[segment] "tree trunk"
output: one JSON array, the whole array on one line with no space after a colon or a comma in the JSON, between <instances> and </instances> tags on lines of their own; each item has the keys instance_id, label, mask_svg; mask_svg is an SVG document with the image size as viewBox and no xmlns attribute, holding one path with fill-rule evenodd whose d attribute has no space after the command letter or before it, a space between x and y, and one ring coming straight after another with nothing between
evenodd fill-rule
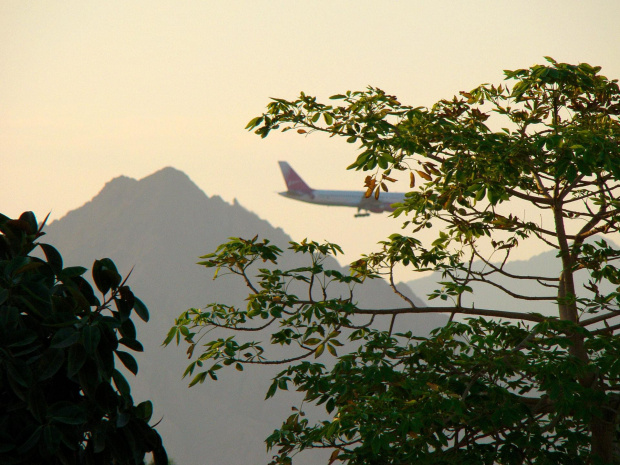
<instances>
[{"instance_id":1,"label":"tree trunk","mask_svg":"<svg viewBox=\"0 0 620 465\"><path fill-rule=\"evenodd\" d=\"M579 319L576 301L576 295L573 266L575 257L571 255L565 230L561 202L559 201L554 207L555 224L562 263L562 270L558 287L559 313L561 320L567 320L577 323ZM615 410L606 405L599 405L599 409L603 412L602 417L593 417L590 422L591 444L590 448L593 457L597 458L606 464L612 464L614 456L615 419L616 415ZM567 335L573 343L569 353L586 364L590 361L584 345L584 338L577 334ZM594 373L588 373L579 380L581 386L604 390L604 386L597 383ZM572 298L568 302L567 298Z\"/></svg>"},{"instance_id":2,"label":"tree trunk","mask_svg":"<svg viewBox=\"0 0 620 465\"><path fill-rule=\"evenodd\" d=\"M615 412L611 412L608 406L603 406L603 418L593 418L590 424L590 428L592 436L591 449L592 455L596 457L606 464L612 464L614 460L614 456L618 455L614 453L615 437L615 419L616 415Z\"/></svg>"}]
</instances>

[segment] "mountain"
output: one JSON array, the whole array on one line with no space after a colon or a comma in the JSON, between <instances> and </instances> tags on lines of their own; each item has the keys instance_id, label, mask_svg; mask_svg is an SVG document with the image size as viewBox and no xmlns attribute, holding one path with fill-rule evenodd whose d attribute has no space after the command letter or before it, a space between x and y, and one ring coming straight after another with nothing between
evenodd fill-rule
<instances>
[{"instance_id":1,"label":"mountain","mask_svg":"<svg viewBox=\"0 0 620 465\"><path fill-rule=\"evenodd\" d=\"M264 369L247 369L242 373L223 369L219 380L187 389L188 380L180 379L188 361L183 348L160 346L175 317L190 307L200 307L212 302L241 303L248 294L239 281L221 278L214 282L212 271L196 265L199 256L214 251L217 246L232 236L251 238L258 234L285 250L290 239L280 228L276 228L236 203L230 205L217 196L207 197L184 173L167 167L141 180L121 176L107 183L98 195L89 202L47 226L44 240L55 246L63 255L66 265L90 266L95 259L106 257L112 258L124 276L134 267L128 284L150 309L151 319L147 324L137 324L138 338L144 345L145 353L136 355L140 370L136 377L129 376L135 400L152 399L155 407L154 420L163 419L158 427L170 456L179 465L211 465L268 463L263 441L290 413L290 406L299 403L299 396L279 394L268 402L263 400L272 376L282 368ZM384 281L376 280L356 289L356 295L364 308L402 307L403 303ZM442 315L424 315L398 321L399 330L411 329L422 335L447 321ZM298 257L285 253L280 267L302 266ZM311 463L317 456L302 454L298 463ZM325 266L342 270L335 260L329 259ZM402 291L416 299L404 285Z\"/></svg>"},{"instance_id":2,"label":"mountain","mask_svg":"<svg viewBox=\"0 0 620 465\"><path fill-rule=\"evenodd\" d=\"M558 316L557 304L550 300L528 301L512 297L496 287L482 283L471 283L472 293L463 294L463 307L469 307L473 305L477 308L494 309L527 313L540 313L544 315ZM518 276L534 276L554 278L558 278L561 271L561 262L554 249L534 256L527 260L508 261L503 269L508 273ZM514 293L524 296L543 296L553 298L557 293L556 289L545 286L533 280L515 279L504 276L493 275L490 279ZM428 276L406 282L407 286L429 306L441 306L444 302L439 299L428 300L427 296L437 289L441 289L442 285L437 283L444 280L438 272ZM582 288L589 278L587 270L580 270L575 274L576 291L591 298L591 293ZM605 283L600 286L601 292L612 292L612 287ZM472 269L481 270L482 265L480 261L475 261ZM498 268L501 263L494 263ZM592 240L600 240L599 237ZM611 241L606 237L607 242Z\"/></svg>"}]
</instances>

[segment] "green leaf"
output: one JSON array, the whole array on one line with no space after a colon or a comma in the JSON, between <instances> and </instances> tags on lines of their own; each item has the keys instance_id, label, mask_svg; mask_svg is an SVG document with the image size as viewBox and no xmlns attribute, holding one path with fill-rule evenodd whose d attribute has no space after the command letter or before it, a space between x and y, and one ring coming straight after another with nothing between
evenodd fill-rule
<instances>
[{"instance_id":1,"label":"green leaf","mask_svg":"<svg viewBox=\"0 0 620 465\"><path fill-rule=\"evenodd\" d=\"M137 375L138 369L138 365L136 361L132 355L126 352L117 350L115 353L119 358L125 367L135 375Z\"/></svg>"},{"instance_id":2,"label":"green leaf","mask_svg":"<svg viewBox=\"0 0 620 465\"><path fill-rule=\"evenodd\" d=\"M277 380L274 379L273 383L270 386L266 394L265 399L268 399L274 396L277 390L278 386Z\"/></svg>"},{"instance_id":3,"label":"green leaf","mask_svg":"<svg viewBox=\"0 0 620 465\"><path fill-rule=\"evenodd\" d=\"M315 358L316 358L320 357L324 351L325 347L325 344L323 343L318 346L317 347L315 353L314 352Z\"/></svg>"},{"instance_id":4,"label":"green leaf","mask_svg":"<svg viewBox=\"0 0 620 465\"><path fill-rule=\"evenodd\" d=\"M48 244L39 244L43 251L46 257L47 261L54 271L57 274L61 272L63 268L63 262L62 257L58 251L52 246Z\"/></svg>"},{"instance_id":5,"label":"green leaf","mask_svg":"<svg viewBox=\"0 0 620 465\"><path fill-rule=\"evenodd\" d=\"M60 423L71 425L79 425L83 424L87 421L87 417L82 407L76 404L65 401L56 403L50 406L48 410L48 416L54 421Z\"/></svg>"},{"instance_id":6,"label":"green leaf","mask_svg":"<svg viewBox=\"0 0 620 465\"><path fill-rule=\"evenodd\" d=\"M20 320L20 313L17 307L10 306L2 306L0 313L0 327L4 328L8 331L9 330L13 330L17 328Z\"/></svg>"},{"instance_id":7,"label":"green leaf","mask_svg":"<svg viewBox=\"0 0 620 465\"><path fill-rule=\"evenodd\" d=\"M136 414L145 421L147 422L151 419L153 412L153 405L151 401L146 401L142 402L136 406Z\"/></svg>"},{"instance_id":8,"label":"green leaf","mask_svg":"<svg viewBox=\"0 0 620 465\"><path fill-rule=\"evenodd\" d=\"M134 304L134 309L137 314L144 322L148 322L149 320L149 312L147 308L144 304L139 298L135 297Z\"/></svg>"},{"instance_id":9,"label":"green leaf","mask_svg":"<svg viewBox=\"0 0 620 465\"><path fill-rule=\"evenodd\" d=\"M9 293L8 289L0 288L0 305L4 304L7 300L10 294Z\"/></svg>"},{"instance_id":10,"label":"green leaf","mask_svg":"<svg viewBox=\"0 0 620 465\"><path fill-rule=\"evenodd\" d=\"M65 327L56 332L52 338L50 345L51 348L65 348L70 346L74 344L80 340L80 333L75 328L71 327Z\"/></svg>"},{"instance_id":11,"label":"green leaf","mask_svg":"<svg viewBox=\"0 0 620 465\"><path fill-rule=\"evenodd\" d=\"M82 330L82 342L86 351L86 354L91 355L94 353L100 341L101 337L101 332L97 326L86 325Z\"/></svg>"},{"instance_id":12,"label":"green leaf","mask_svg":"<svg viewBox=\"0 0 620 465\"><path fill-rule=\"evenodd\" d=\"M9 381L12 381L25 388L29 388L32 381L32 374L30 369L28 365L24 363L20 360L13 361L9 359L4 362L7 376L8 374Z\"/></svg>"},{"instance_id":13,"label":"green leaf","mask_svg":"<svg viewBox=\"0 0 620 465\"><path fill-rule=\"evenodd\" d=\"M263 121L263 117L256 117L251 120L248 123L245 127L245 129L250 130L251 130L260 125Z\"/></svg>"},{"instance_id":14,"label":"green leaf","mask_svg":"<svg viewBox=\"0 0 620 465\"><path fill-rule=\"evenodd\" d=\"M278 388L281 390L288 390L288 380L285 378L280 378L278 381Z\"/></svg>"},{"instance_id":15,"label":"green leaf","mask_svg":"<svg viewBox=\"0 0 620 465\"><path fill-rule=\"evenodd\" d=\"M37 220L35 214L31 211L26 211L20 215L19 220L27 224L26 234L30 235L34 235L38 229L38 225Z\"/></svg>"},{"instance_id":16,"label":"green leaf","mask_svg":"<svg viewBox=\"0 0 620 465\"><path fill-rule=\"evenodd\" d=\"M121 325L119 329L120 334L125 338L130 339L136 339L137 334L136 331L135 326L132 321L133 320L127 319Z\"/></svg>"},{"instance_id":17,"label":"green leaf","mask_svg":"<svg viewBox=\"0 0 620 465\"><path fill-rule=\"evenodd\" d=\"M51 377L58 372L58 371L63 364L65 359L63 350L58 349L48 348L44 353L39 363L39 368L37 372L38 379L42 381L47 379Z\"/></svg>"},{"instance_id":18,"label":"green leaf","mask_svg":"<svg viewBox=\"0 0 620 465\"><path fill-rule=\"evenodd\" d=\"M55 425L51 424L45 426L43 431L44 443L47 450L47 453L52 454L56 453L59 447L62 436L62 434L58 428Z\"/></svg>"},{"instance_id":19,"label":"green leaf","mask_svg":"<svg viewBox=\"0 0 620 465\"><path fill-rule=\"evenodd\" d=\"M174 327L171 327L165 339L162 344L163 346L167 346L176 336L177 339L177 346L180 341L179 334L180 336L180 332L177 326L172 326Z\"/></svg>"},{"instance_id":20,"label":"green leaf","mask_svg":"<svg viewBox=\"0 0 620 465\"><path fill-rule=\"evenodd\" d=\"M566 174L565 175L568 182L572 182L576 179L577 175L577 170L574 164L569 164L566 170Z\"/></svg>"},{"instance_id":21,"label":"green leaf","mask_svg":"<svg viewBox=\"0 0 620 465\"><path fill-rule=\"evenodd\" d=\"M122 278L118 272L116 267L112 260L108 258L103 258L105 259L96 260L93 265L92 270L92 275L97 287L102 294L106 294L111 289L116 289L122 281Z\"/></svg>"},{"instance_id":22,"label":"green leaf","mask_svg":"<svg viewBox=\"0 0 620 465\"><path fill-rule=\"evenodd\" d=\"M207 372L206 371L197 374L190 383L188 387L191 387L199 383L203 384L206 379L207 374L209 374L210 375L212 379L217 380L217 378L211 371Z\"/></svg>"},{"instance_id":23,"label":"green leaf","mask_svg":"<svg viewBox=\"0 0 620 465\"><path fill-rule=\"evenodd\" d=\"M133 350L137 352L143 352L144 350L143 345L138 341L134 339L121 338L118 342Z\"/></svg>"},{"instance_id":24,"label":"green leaf","mask_svg":"<svg viewBox=\"0 0 620 465\"><path fill-rule=\"evenodd\" d=\"M38 443L43 431L43 426L41 425L36 428L23 445L18 449L20 454L23 454L27 452L31 449Z\"/></svg>"},{"instance_id":25,"label":"green leaf","mask_svg":"<svg viewBox=\"0 0 620 465\"><path fill-rule=\"evenodd\" d=\"M63 269L61 274L63 278L73 278L78 277L83 275L87 270L85 267L79 266L73 266L71 267L67 267Z\"/></svg>"},{"instance_id":26,"label":"green leaf","mask_svg":"<svg viewBox=\"0 0 620 465\"><path fill-rule=\"evenodd\" d=\"M330 413L334 410L335 406L335 403L334 398L330 398L327 402L325 406L327 412Z\"/></svg>"},{"instance_id":27,"label":"green leaf","mask_svg":"<svg viewBox=\"0 0 620 465\"><path fill-rule=\"evenodd\" d=\"M128 383L124 376L118 370L114 369L113 372L112 377L115 385L122 397L127 398L130 396L130 388Z\"/></svg>"},{"instance_id":28,"label":"green leaf","mask_svg":"<svg viewBox=\"0 0 620 465\"><path fill-rule=\"evenodd\" d=\"M49 394L40 388L41 384L34 384L28 393L27 400L28 409L32 415L37 421L39 423L45 423L47 416L47 408L48 402L46 398Z\"/></svg>"},{"instance_id":29,"label":"green leaf","mask_svg":"<svg viewBox=\"0 0 620 465\"><path fill-rule=\"evenodd\" d=\"M38 339L38 336L36 332L28 330L18 330L13 333L8 341L7 347L16 348L23 347L29 345Z\"/></svg>"},{"instance_id":30,"label":"green leaf","mask_svg":"<svg viewBox=\"0 0 620 465\"><path fill-rule=\"evenodd\" d=\"M68 354L67 371L67 375L70 379L80 370L86 361L87 357L86 352L84 348L81 344L73 344L69 349Z\"/></svg>"},{"instance_id":31,"label":"green leaf","mask_svg":"<svg viewBox=\"0 0 620 465\"><path fill-rule=\"evenodd\" d=\"M119 429L124 428L129 422L131 418L129 414L126 412L119 412L116 418L116 428ZM130 449L134 449L135 445L130 443Z\"/></svg>"}]
</instances>

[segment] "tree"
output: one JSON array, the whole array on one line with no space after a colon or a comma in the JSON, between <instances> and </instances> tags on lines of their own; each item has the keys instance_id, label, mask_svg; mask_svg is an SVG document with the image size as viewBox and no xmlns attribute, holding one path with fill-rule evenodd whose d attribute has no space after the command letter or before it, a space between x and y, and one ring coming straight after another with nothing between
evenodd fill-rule
<instances>
[{"instance_id":1,"label":"tree","mask_svg":"<svg viewBox=\"0 0 620 465\"><path fill-rule=\"evenodd\" d=\"M153 408L150 400L134 405L127 379L115 366L115 355L126 368L135 375L139 368L131 353L120 349L120 345L135 351L142 351L131 316L133 311L145 322L150 317L147 308L132 292L117 270L112 260L105 258L94 262L92 270L93 279L102 296L101 301L83 276L87 269L79 266L64 267L61 255L53 246L36 241L44 234L32 212L27 212L14 220L0 214L0 462L4 464L143 464L146 452L153 452L156 464L167 464L167 457L159 434L148 424Z\"/></svg>"},{"instance_id":2,"label":"tree","mask_svg":"<svg viewBox=\"0 0 620 465\"><path fill-rule=\"evenodd\" d=\"M359 144L360 152L350 169L366 171L366 196L381 194L399 171L409 171L410 189L403 203L396 205L392 216L405 219L404 234L393 234L375 251L352 263L350 277L322 267L324 256L341 252L337 245L311 242L291 243L292 252L309 255L309 266L291 270L255 267L262 262L276 262L282 251L265 240L233 239L204 257L203 265L242 279L249 289L247 308L216 303L181 314L165 342L186 340L191 361L184 375L192 375L191 385L214 378L221 367L281 363L286 367L275 377L266 397L292 385L305 396L303 402L325 405L326 419L311 423L298 408L266 441L277 452L272 463L287 464L297 452L311 448L332 448L329 464L340 461L350 464L545 464L620 463L620 339L616 317L620 315L620 273L616 265L620 251L602 235L617 234L620 220L620 92L617 82L600 75L598 66L562 64L548 58L548 64L506 72L507 84L481 86L427 108L406 106L376 87L333 96L334 104L326 105L303 93L295 100L273 99L265 113L247 125L263 138L273 130L326 133ZM413 272L436 271L443 276L431 297L445 301L441 307L419 307L404 296L403 307L369 310L355 300L355 289L366 279L385 277L394 287L394 267L405 266ZM514 249L538 242L556 250L561 273L543 277L537 269L524 276L508 273L506 263ZM501 302L488 302L487 308L465 307L461 301L475 283L498 287L510 297L523 300L523 312L505 311ZM443 312L450 315L449 322L426 338L416 337L400 322L405 315ZM271 328L270 345L288 346L297 351L286 359L270 359L269 346L239 338L239 333ZM499 278L542 284L545 294L518 295ZM349 284L351 292L331 297L326 290L334 282ZM540 301L555 302L558 314L545 316L536 310ZM231 333L202 342L206 331L222 327ZM587 277L584 288L574 283L578 274ZM389 318L389 325L377 325L380 318ZM325 365L318 358L331 357Z\"/></svg>"}]
</instances>

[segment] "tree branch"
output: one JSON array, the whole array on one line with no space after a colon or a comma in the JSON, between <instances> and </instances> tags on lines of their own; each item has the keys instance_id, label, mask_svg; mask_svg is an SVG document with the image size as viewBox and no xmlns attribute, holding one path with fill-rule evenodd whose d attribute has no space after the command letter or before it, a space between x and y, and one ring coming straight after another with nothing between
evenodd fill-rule
<instances>
[{"instance_id":1,"label":"tree branch","mask_svg":"<svg viewBox=\"0 0 620 465\"><path fill-rule=\"evenodd\" d=\"M456 314L495 317L538 322L546 321L546 317L539 315L499 310L483 309L468 309L456 307L419 307L415 308L404 308L379 310L369 309L357 309L352 312L354 314L384 315L405 314L418 314L441 313L454 313Z\"/></svg>"}]
</instances>

